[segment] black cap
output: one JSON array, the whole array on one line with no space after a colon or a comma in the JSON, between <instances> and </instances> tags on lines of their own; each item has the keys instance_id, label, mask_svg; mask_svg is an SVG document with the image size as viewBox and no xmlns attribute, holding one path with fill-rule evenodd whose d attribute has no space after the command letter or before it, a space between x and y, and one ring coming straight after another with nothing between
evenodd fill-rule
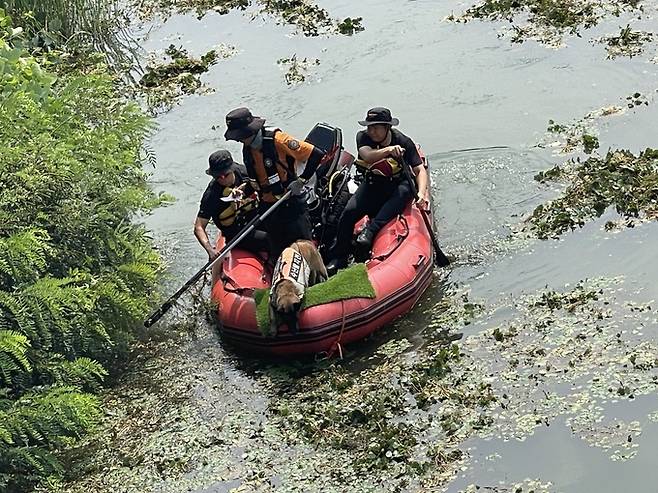
<instances>
[{"instance_id":1,"label":"black cap","mask_svg":"<svg viewBox=\"0 0 658 493\"><path fill-rule=\"evenodd\" d=\"M226 140L234 140L239 141L257 133L264 125L265 121L264 119L258 117L254 117L248 108L242 107L230 111L226 116L226 121L227 129L224 135Z\"/></svg>"},{"instance_id":2,"label":"black cap","mask_svg":"<svg viewBox=\"0 0 658 493\"><path fill-rule=\"evenodd\" d=\"M389 109L384 107L376 107L371 109L367 111L366 119L362 121L358 121L359 125L367 126L377 124L384 124L393 126L399 124L399 120L397 118L393 118Z\"/></svg>"},{"instance_id":3,"label":"black cap","mask_svg":"<svg viewBox=\"0 0 658 493\"><path fill-rule=\"evenodd\" d=\"M228 150L217 150L209 156L209 167L206 171L206 174L215 177L228 171L234 168L236 163L233 161L232 156Z\"/></svg>"}]
</instances>

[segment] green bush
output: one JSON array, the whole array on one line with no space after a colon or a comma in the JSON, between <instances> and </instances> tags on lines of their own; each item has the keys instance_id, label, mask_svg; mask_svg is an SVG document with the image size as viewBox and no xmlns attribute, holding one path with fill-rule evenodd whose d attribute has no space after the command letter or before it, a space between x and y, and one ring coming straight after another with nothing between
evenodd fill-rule
<instances>
[{"instance_id":1,"label":"green bush","mask_svg":"<svg viewBox=\"0 0 658 493\"><path fill-rule=\"evenodd\" d=\"M144 230L135 220L163 201L149 190L140 153L143 140L151 130L151 122L137 106L119 97L111 78L103 73L55 77L42 67L42 62L17 48L13 39L18 33L0 8L0 215L0 490L24 491L39 478L61 472L57 459L57 451L91 429L100 416L99 402L93 394L116 360L123 357L149 307L150 295L155 287L161 262Z\"/></svg>"},{"instance_id":2,"label":"green bush","mask_svg":"<svg viewBox=\"0 0 658 493\"><path fill-rule=\"evenodd\" d=\"M135 54L138 49L127 28L129 19L124 6L117 0L3 0L0 5L5 8L5 12L16 20L20 19L20 23L27 33L20 44L32 50L62 50L70 52L86 52L90 50L101 52L112 64L112 69L129 67L138 61Z\"/></svg>"}]
</instances>

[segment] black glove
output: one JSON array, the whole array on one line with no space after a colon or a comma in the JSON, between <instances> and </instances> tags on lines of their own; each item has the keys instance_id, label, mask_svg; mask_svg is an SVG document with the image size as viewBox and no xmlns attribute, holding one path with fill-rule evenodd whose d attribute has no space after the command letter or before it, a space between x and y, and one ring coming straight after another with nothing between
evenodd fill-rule
<instances>
[{"instance_id":1,"label":"black glove","mask_svg":"<svg viewBox=\"0 0 658 493\"><path fill-rule=\"evenodd\" d=\"M293 196L299 196L303 194L304 192L304 187L306 182L307 181L302 178L301 177L296 179L289 184L287 188L288 191L291 191Z\"/></svg>"}]
</instances>

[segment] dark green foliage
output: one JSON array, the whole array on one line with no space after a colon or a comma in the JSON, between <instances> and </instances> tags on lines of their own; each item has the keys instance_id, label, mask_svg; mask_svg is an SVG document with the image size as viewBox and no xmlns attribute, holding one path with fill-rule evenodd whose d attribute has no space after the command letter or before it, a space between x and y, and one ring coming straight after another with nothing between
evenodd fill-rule
<instances>
[{"instance_id":1,"label":"dark green foliage","mask_svg":"<svg viewBox=\"0 0 658 493\"><path fill-rule=\"evenodd\" d=\"M467 15L478 18L491 18L495 19L504 18L511 19L521 11L529 12L531 21L539 25L549 26L559 30L568 30L575 34L581 26L587 28L591 27L597 24L599 17L594 4L590 4L575 0L484 0L482 3L468 10Z\"/></svg>"},{"instance_id":2,"label":"dark green foliage","mask_svg":"<svg viewBox=\"0 0 658 493\"><path fill-rule=\"evenodd\" d=\"M184 73L196 74L200 74L208 71L209 66L217 62L218 55L213 49L198 59L190 57L186 49L177 48L172 44L165 50L165 54L171 58L171 62L156 66L148 66L147 71L141 79L140 84L146 87L155 87L161 85L178 76Z\"/></svg>"},{"instance_id":3,"label":"dark green foliage","mask_svg":"<svg viewBox=\"0 0 658 493\"><path fill-rule=\"evenodd\" d=\"M80 392L76 387L54 386L47 389L31 392L12 402L7 399L0 401L0 489L12 491L26 491L30 484L47 475L62 472L59 463L49 451L51 447L65 446L70 440L78 437L92 426L100 417L98 401L94 396Z\"/></svg>"},{"instance_id":4,"label":"dark green foliage","mask_svg":"<svg viewBox=\"0 0 658 493\"><path fill-rule=\"evenodd\" d=\"M337 29L341 34L348 35L352 35L359 32L363 31L365 29L360 22L364 19L361 17L354 17L356 18L347 17L337 24Z\"/></svg>"},{"instance_id":5,"label":"dark green foliage","mask_svg":"<svg viewBox=\"0 0 658 493\"><path fill-rule=\"evenodd\" d=\"M558 133L565 132L568 128L566 125L560 124L551 119L548 123L549 123L549 125L547 129L548 132L554 133Z\"/></svg>"},{"instance_id":6,"label":"dark green foliage","mask_svg":"<svg viewBox=\"0 0 658 493\"><path fill-rule=\"evenodd\" d=\"M161 264L142 228L131 221L162 201L149 190L140 158L141 143L152 127L148 118L134 105L121 100L110 77L100 72L56 78L40 67L42 62L11 44L18 33L0 9L0 221L0 490L24 491L38 478L60 472L56 452L89 430L100 416L99 403L87 392L97 390L111 365L124 355L138 324L149 308L149 295L154 289Z\"/></svg>"},{"instance_id":7,"label":"dark green foliage","mask_svg":"<svg viewBox=\"0 0 658 493\"><path fill-rule=\"evenodd\" d=\"M123 11L119 1L115 0L4 0L0 5L19 24L25 29L26 35L21 41L22 45L31 51L65 50L70 52L85 53L91 51L102 52L114 68L131 67L139 61L135 55L138 47L126 29L128 22L127 13Z\"/></svg>"},{"instance_id":8,"label":"dark green foliage","mask_svg":"<svg viewBox=\"0 0 658 493\"><path fill-rule=\"evenodd\" d=\"M583 134L582 138L584 150L585 154L591 154L593 150L599 148L599 142L598 137L587 134Z\"/></svg>"},{"instance_id":9,"label":"dark green foliage","mask_svg":"<svg viewBox=\"0 0 658 493\"><path fill-rule=\"evenodd\" d=\"M356 470L364 473L396 467L409 473L420 472L429 464L424 460L418 460L415 449L423 426L420 419L409 419L409 415L427 410L430 405L443 400L465 398L457 389L452 396L446 384L446 376L452 372L451 366L457 363L460 357L457 345L437 347L428 360L397 368L396 376L379 374L390 370L386 363L364 372L354 379L346 369L335 364L315 374L292 378L286 383L288 398L282 398L273 408L274 413L318 446L324 448L329 447L350 452ZM477 394L484 406L489 404L481 397L491 393L488 389L479 389ZM454 423L455 430L462 425Z\"/></svg>"},{"instance_id":10,"label":"dark green foliage","mask_svg":"<svg viewBox=\"0 0 658 493\"><path fill-rule=\"evenodd\" d=\"M635 218L655 220L658 216L658 153L651 149L647 149L638 156L633 155L630 151L620 150L610 152L603 158L592 157L574 167L569 177L572 181L563 195L555 200L537 207L530 218L531 227L540 238L556 237L565 232L582 226L590 219L600 217L608 207L613 206L624 219ZM548 172L543 174L542 179L549 179L559 175Z\"/></svg>"},{"instance_id":11,"label":"dark green foliage","mask_svg":"<svg viewBox=\"0 0 658 493\"><path fill-rule=\"evenodd\" d=\"M165 55L171 60L158 63L152 63L148 65L144 74L139 82L147 97L148 105L154 113L171 108L177 98L183 95L196 93L202 86L200 75L208 71L210 67L215 64L220 57L220 53L215 50L211 50L199 58L191 57L187 51L172 44L165 51Z\"/></svg>"},{"instance_id":12,"label":"dark green foliage","mask_svg":"<svg viewBox=\"0 0 658 493\"><path fill-rule=\"evenodd\" d=\"M559 166L555 166L550 169L545 171L541 171L536 175L534 177L535 180L543 183L547 181L556 181L560 179L564 174L563 169Z\"/></svg>"}]
</instances>

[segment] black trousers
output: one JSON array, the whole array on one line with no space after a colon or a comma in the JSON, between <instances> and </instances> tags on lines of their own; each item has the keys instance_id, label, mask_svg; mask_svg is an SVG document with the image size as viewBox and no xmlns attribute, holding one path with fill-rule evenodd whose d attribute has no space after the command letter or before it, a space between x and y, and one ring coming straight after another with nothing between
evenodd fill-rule
<instances>
[{"instance_id":1,"label":"black trousers","mask_svg":"<svg viewBox=\"0 0 658 493\"><path fill-rule=\"evenodd\" d=\"M308 240L312 240L312 227L307 207L303 196L299 197L291 197L284 203L278 206L276 210L261 223L264 230L268 233L270 244L270 259L275 260L279 257L282 251L296 240L304 239ZM263 213L266 209L261 210Z\"/></svg>"},{"instance_id":2,"label":"black trousers","mask_svg":"<svg viewBox=\"0 0 658 493\"><path fill-rule=\"evenodd\" d=\"M332 257L343 257L350 254L354 225L367 214L370 218L369 228L375 235L392 219L403 211L412 196L411 186L405 179L393 181L384 178L368 177L360 185L348 202L339 220L337 238L331 250Z\"/></svg>"}]
</instances>

